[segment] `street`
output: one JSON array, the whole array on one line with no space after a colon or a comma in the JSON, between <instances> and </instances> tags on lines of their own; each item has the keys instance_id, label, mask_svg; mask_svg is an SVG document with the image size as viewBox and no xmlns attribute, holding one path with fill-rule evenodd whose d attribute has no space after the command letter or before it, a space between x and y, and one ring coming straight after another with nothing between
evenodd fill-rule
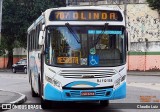
<instances>
[{"instance_id":1,"label":"street","mask_svg":"<svg viewBox=\"0 0 160 112\"><path fill-rule=\"evenodd\" d=\"M160 83L159 76L135 76L129 75L127 78L127 98L118 100L114 100L110 101L111 105L108 107L102 108L97 104L99 103L88 102L90 103L62 103L58 105L56 103L57 108L54 108L50 110L40 110L42 109L36 110L17 110L11 109L13 110L7 110L6 112L50 112L54 111L55 112L107 112L105 111L110 110L113 112L149 112L153 111L156 112L160 111L159 109L152 110L150 109L135 109L137 110L132 109L128 109L120 108L122 109L117 109L114 106L114 103L141 103L145 98L150 97L151 97L151 102L153 102L157 101L157 103L160 103ZM15 73L7 72L0 72L0 89L12 91L19 92L26 95L27 96L27 100L26 103L35 103L39 104L40 103L40 99L38 98L32 98L31 93L30 86L28 80L27 74L19 73L13 74ZM114 108L115 108L115 109L111 109ZM113 102L113 106L112 104Z\"/></svg>"}]
</instances>

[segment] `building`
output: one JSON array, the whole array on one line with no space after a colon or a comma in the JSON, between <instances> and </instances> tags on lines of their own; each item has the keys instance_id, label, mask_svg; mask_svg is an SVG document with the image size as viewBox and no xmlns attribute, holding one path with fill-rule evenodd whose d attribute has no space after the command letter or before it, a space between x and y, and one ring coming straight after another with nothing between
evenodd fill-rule
<instances>
[{"instance_id":1,"label":"building","mask_svg":"<svg viewBox=\"0 0 160 112\"><path fill-rule=\"evenodd\" d=\"M70 6L73 5L104 5L105 4L107 5L110 4L108 5L119 4L117 5L122 4L133 4L146 3L146 0L66 0L66 4Z\"/></svg>"},{"instance_id":2,"label":"building","mask_svg":"<svg viewBox=\"0 0 160 112\"><path fill-rule=\"evenodd\" d=\"M126 24L129 36L129 43L128 60L127 58L128 66L128 70L148 71L155 71L160 70L160 19L157 11L153 10L150 8L145 0L66 0L66 4L69 6L80 5L95 5L111 7L120 8L124 10L126 10L126 16L127 24Z\"/></svg>"},{"instance_id":3,"label":"building","mask_svg":"<svg viewBox=\"0 0 160 112\"><path fill-rule=\"evenodd\" d=\"M13 63L15 63L19 61L20 59L28 57L27 56L27 50L23 48L14 48L13 51ZM2 68L6 68L7 67L8 59L7 53L6 51L5 55L0 56L0 70Z\"/></svg>"}]
</instances>

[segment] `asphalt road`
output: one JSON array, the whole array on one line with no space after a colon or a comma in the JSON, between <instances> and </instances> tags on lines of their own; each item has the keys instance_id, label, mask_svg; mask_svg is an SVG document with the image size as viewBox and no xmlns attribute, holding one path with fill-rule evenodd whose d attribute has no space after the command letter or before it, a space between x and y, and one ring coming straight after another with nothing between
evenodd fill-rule
<instances>
[{"instance_id":1,"label":"asphalt road","mask_svg":"<svg viewBox=\"0 0 160 112\"><path fill-rule=\"evenodd\" d=\"M5 112L54 112L100 112L136 112L159 112L160 110L156 109L125 109L119 105L113 103L121 103L125 105L127 104L128 106L133 105L136 105L131 103L140 103L141 98L149 97L154 97L151 99L153 103L155 99L159 101L160 104L160 77L156 76L128 76L127 79L128 86L127 87L127 98L118 100L114 100L110 101L111 103L112 104L108 107L103 108L98 105L99 104L94 102L80 103L65 103L55 104L56 106L57 107L49 110L44 110L40 109L36 110L32 109L28 110L22 109L16 109L8 110ZM19 92L26 95L28 100L27 101L26 103L34 103L38 104L40 103L40 99L38 98L32 98L31 95L30 86L28 80L27 74L19 73L14 74L12 73L6 72L8 73L2 72L0 72L0 89L12 91Z\"/></svg>"}]
</instances>

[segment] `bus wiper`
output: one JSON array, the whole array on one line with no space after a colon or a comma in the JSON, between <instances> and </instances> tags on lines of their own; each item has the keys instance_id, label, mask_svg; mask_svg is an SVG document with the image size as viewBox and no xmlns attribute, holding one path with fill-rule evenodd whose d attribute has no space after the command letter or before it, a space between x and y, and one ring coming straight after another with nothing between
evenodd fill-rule
<instances>
[{"instance_id":1,"label":"bus wiper","mask_svg":"<svg viewBox=\"0 0 160 112\"><path fill-rule=\"evenodd\" d=\"M105 23L103 28L101 32L97 37L97 38L94 42L93 47L91 47L92 49L95 45L96 47L96 43L97 44L104 33L108 26L108 23Z\"/></svg>"},{"instance_id":2,"label":"bus wiper","mask_svg":"<svg viewBox=\"0 0 160 112\"><path fill-rule=\"evenodd\" d=\"M65 25L71 33L78 43L80 43L80 40L71 27L69 23L65 23Z\"/></svg>"}]
</instances>

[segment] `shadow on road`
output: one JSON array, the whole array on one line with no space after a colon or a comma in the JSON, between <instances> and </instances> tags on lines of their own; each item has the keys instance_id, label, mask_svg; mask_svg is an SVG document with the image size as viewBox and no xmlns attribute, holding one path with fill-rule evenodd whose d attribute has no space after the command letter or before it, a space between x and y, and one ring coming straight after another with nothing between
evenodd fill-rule
<instances>
[{"instance_id":1,"label":"shadow on road","mask_svg":"<svg viewBox=\"0 0 160 112\"><path fill-rule=\"evenodd\" d=\"M73 103L58 103L52 104L53 108L49 110L46 110L46 112L54 112L52 111L57 112L109 112L107 111L112 112L123 112L119 110L114 108L114 107L111 106L105 107L100 106L99 103L92 102L90 103L91 102L87 103L89 102L85 103L75 103L71 102Z\"/></svg>"}]
</instances>

